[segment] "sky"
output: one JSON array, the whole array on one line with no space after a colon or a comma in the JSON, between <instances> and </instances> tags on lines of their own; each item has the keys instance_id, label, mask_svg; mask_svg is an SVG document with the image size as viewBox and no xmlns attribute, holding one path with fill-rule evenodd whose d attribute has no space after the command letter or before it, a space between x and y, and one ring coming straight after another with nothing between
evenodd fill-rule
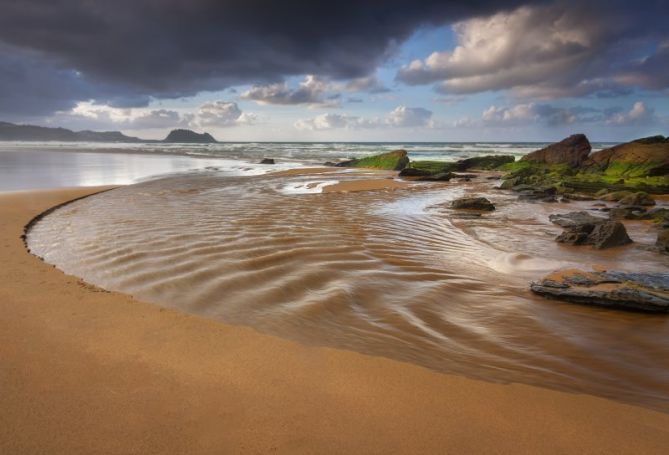
<instances>
[{"instance_id":1,"label":"sky","mask_svg":"<svg viewBox=\"0 0 669 455\"><path fill-rule=\"evenodd\" d=\"M553 141L575 133L585 133L593 141L620 141L669 132L669 1L565 0L531 2L516 0L441 1L366 0L329 2L251 0L237 1L195 0L0 0L0 121L101 131L116 130L147 139L163 138L174 127L208 132L224 141Z\"/></svg>"}]
</instances>

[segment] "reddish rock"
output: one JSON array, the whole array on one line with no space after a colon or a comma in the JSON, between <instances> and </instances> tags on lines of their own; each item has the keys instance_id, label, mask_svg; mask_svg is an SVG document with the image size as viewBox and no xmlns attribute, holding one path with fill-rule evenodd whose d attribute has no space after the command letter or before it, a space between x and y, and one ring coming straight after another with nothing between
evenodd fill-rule
<instances>
[{"instance_id":1,"label":"reddish rock","mask_svg":"<svg viewBox=\"0 0 669 455\"><path fill-rule=\"evenodd\" d=\"M543 164L566 164L575 168L581 165L587 158L591 150L591 145L585 135L581 134L575 134L557 143L552 144L545 148L532 152L520 159L523 161L528 161Z\"/></svg>"}]
</instances>

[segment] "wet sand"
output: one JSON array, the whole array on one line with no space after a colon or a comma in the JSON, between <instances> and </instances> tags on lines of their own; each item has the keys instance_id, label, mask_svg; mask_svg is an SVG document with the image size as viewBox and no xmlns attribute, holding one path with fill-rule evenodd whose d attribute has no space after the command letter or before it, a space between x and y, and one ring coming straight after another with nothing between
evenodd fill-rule
<instances>
[{"instance_id":1,"label":"wet sand","mask_svg":"<svg viewBox=\"0 0 669 455\"><path fill-rule=\"evenodd\" d=\"M80 189L0 194L0 364L0 453L334 453L461 453L484 452L507 453L664 453L669 442L669 415L585 395L575 395L520 385L499 385L441 374L411 364L334 349L310 347L259 333L250 328L231 326L137 301L121 294L104 292L63 273L27 253L20 238L24 225L34 216L52 206L96 190Z\"/></svg>"}]
</instances>

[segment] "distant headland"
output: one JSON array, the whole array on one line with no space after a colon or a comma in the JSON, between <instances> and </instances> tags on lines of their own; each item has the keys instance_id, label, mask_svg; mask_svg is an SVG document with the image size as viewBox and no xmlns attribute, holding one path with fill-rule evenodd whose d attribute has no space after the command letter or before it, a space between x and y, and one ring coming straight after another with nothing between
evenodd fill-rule
<instances>
[{"instance_id":1,"label":"distant headland","mask_svg":"<svg viewBox=\"0 0 669 455\"><path fill-rule=\"evenodd\" d=\"M208 133L199 133L186 129L173 129L164 140L151 140L128 136L118 131L97 132L88 130L74 131L59 127L46 127L31 125L19 125L6 122L0 122L0 141L46 141L69 142L107 142L132 143L217 143L216 139Z\"/></svg>"}]
</instances>

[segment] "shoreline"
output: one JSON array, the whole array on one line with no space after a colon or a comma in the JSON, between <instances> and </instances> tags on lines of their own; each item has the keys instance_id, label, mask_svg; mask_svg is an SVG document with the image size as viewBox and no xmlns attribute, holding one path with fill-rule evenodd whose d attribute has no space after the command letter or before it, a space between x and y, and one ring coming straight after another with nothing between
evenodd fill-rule
<instances>
[{"instance_id":1,"label":"shoreline","mask_svg":"<svg viewBox=\"0 0 669 455\"><path fill-rule=\"evenodd\" d=\"M626 452L661 453L669 443L669 415L586 395L577 395L518 384L501 385L435 372L415 365L331 348L306 346L260 333L248 327L226 325L135 300L130 296L100 290L64 273L28 253L20 237L26 224L53 207L111 187L0 193L0 257L5 266L0 270L3 285L0 289L0 406L0 448L2 452L117 453L287 452L503 452Z\"/></svg>"}]
</instances>

